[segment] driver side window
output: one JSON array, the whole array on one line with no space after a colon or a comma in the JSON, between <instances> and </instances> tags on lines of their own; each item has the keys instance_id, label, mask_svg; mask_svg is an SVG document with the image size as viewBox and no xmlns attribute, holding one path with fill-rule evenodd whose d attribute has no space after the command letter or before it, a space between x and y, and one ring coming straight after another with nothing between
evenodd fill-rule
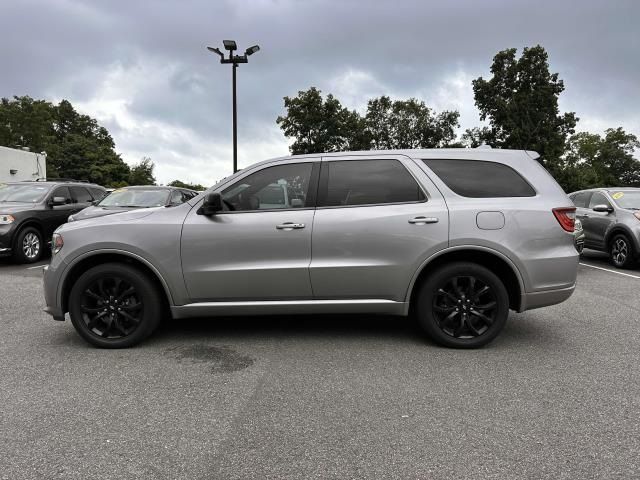
<instances>
[{"instance_id":1,"label":"driver side window","mask_svg":"<svg viewBox=\"0 0 640 480\"><path fill-rule=\"evenodd\" d=\"M589 205L589 208L592 209L597 205L605 205L609 207L611 207L610 203L607 199L602 193L596 192L592 195Z\"/></svg>"},{"instance_id":2,"label":"driver side window","mask_svg":"<svg viewBox=\"0 0 640 480\"><path fill-rule=\"evenodd\" d=\"M309 187L311 180L313 163L296 163L269 167L265 168L242 179L221 192L225 207L232 211L247 211L302 208L312 206L313 202L309 195Z\"/></svg>"}]
</instances>

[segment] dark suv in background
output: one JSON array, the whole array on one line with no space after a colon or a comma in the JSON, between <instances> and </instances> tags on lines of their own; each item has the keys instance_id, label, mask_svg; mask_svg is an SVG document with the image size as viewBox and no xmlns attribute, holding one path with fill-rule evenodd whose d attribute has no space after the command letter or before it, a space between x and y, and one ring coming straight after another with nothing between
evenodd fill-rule
<instances>
[{"instance_id":1,"label":"dark suv in background","mask_svg":"<svg viewBox=\"0 0 640 480\"><path fill-rule=\"evenodd\" d=\"M30 263L38 261L42 256L45 245L56 228L67 221L69 215L76 213L104 197L107 193L103 187L93 184L70 181L28 181L22 182L0 184L0 256L12 255L18 263Z\"/></svg>"},{"instance_id":2,"label":"dark suv in background","mask_svg":"<svg viewBox=\"0 0 640 480\"><path fill-rule=\"evenodd\" d=\"M627 268L634 265L640 254L640 188L598 188L571 193L569 196L576 207L576 216L581 222L585 234L584 247L609 253L612 264L619 268Z\"/></svg>"}]
</instances>

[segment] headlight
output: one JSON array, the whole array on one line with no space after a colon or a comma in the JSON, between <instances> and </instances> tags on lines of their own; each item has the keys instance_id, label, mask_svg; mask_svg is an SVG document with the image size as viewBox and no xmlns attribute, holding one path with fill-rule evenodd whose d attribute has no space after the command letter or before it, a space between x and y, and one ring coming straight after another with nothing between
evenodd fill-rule
<instances>
[{"instance_id":1,"label":"headlight","mask_svg":"<svg viewBox=\"0 0 640 480\"><path fill-rule=\"evenodd\" d=\"M70 215L67 220L67 222L71 222L75 221L75 219L73 215Z\"/></svg>"},{"instance_id":2,"label":"headlight","mask_svg":"<svg viewBox=\"0 0 640 480\"><path fill-rule=\"evenodd\" d=\"M13 223L15 219L14 218L12 215L4 214L0 214L0 224L9 224Z\"/></svg>"},{"instance_id":3,"label":"headlight","mask_svg":"<svg viewBox=\"0 0 640 480\"><path fill-rule=\"evenodd\" d=\"M63 238L61 234L58 233L54 233L52 237L52 241L51 246L53 255L57 254L62 248L64 244Z\"/></svg>"}]
</instances>

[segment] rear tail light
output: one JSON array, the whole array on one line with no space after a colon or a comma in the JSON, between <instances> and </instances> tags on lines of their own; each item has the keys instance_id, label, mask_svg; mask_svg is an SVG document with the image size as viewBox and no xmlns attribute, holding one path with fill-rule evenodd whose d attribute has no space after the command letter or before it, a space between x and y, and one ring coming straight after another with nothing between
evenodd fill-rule
<instances>
[{"instance_id":1,"label":"rear tail light","mask_svg":"<svg viewBox=\"0 0 640 480\"><path fill-rule=\"evenodd\" d=\"M562 228L566 231L572 233L574 232L575 224L575 217L576 207L565 207L561 208L555 208L551 210Z\"/></svg>"}]
</instances>

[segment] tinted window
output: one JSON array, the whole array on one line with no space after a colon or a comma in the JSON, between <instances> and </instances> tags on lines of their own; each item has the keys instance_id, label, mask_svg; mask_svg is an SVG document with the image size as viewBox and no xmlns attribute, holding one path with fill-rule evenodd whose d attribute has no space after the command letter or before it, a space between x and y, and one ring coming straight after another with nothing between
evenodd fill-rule
<instances>
[{"instance_id":1,"label":"tinted window","mask_svg":"<svg viewBox=\"0 0 640 480\"><path fill-rule=\"evenodd\" d=\"M589 203L589 208L593 209L592 208L597 205L604 205L611 206L609 201L607 199L603 194L598 192L594 192Z\"/></svg>"},{"instance_id":2,"label":"tinted window","mask_svg":"<svg viewBox=\"0 0 640 480\"><path fill-rule=\"evenodd\" d=\"M63 197L66 199L66 203L71 203L71 195L70 195L68 187L64 186L62 187L58 187L54 189L50 197L50 198L57 197Z\"/></svg>"},{"instance_id":3,"label":"tinted window","mask_svg":"<svg viewBox=\"0 0 640 480\"><path fill-rule=\"evenodd\" d=\"M572 195L571 197L570 197L576 207L582 208L586 208L588 206L589 202L592 192L583 192Z\"/></svg>"},{"instance_id":4,"label":"tinted window","mask_svg":"<svg viewBox=\"0 0 640 480\"><path fill-rule=\"evenodd\" d=\"M536 192L515 170L508 166L500 163L472 160L423 160L428 167L454 192L461 196L475 198L512 197L526 197L535 196Z\"/></svg>"},{"instance_id":5,"label":"tinted window","mask_svg":"<svg viewBox=\"0 0 640 480\"><path fill-rule=\"evenodd\" d=\"M222 196L226 207L230 210L239 211L277 209L299 208L307 206L313 206L313 200L309 194L309 188L312 171L312 163L299 163L269 167L252 174L244 178L222 191Z\"/></svg>"},{"instance_id":6,"label":"tinted window","mask_svg":"<svg viewBox=\"0 0 640 480\"><path fill-rule=\"evenodd\" d=\"M416 181L403 165L398 160L352 160L348 161L332 161L323 163L322 182L322 206L344 206L416 202L424 200L425 196Z\"/></svg>"},{"instance_id":7,"label":"tinted window","mask_svg":"<svg viewBox=\"0 0 640 480\"><path fill-rule=\"evenodd\" d=\"M174 190L171 195L170 204L175 205L177 205L183 203L184 199L182 191L178 190Z\"/></svg>"},{"instance_id":8,"label":"tinted window","mask_svg":"<svg viewBox=\"0 0 640 480\"><path fill-rule=\"evenodd\" d=\"M87 189L83 187L71 186L70 189L72 195L75 203L90 203L93 199L91 195Z\"/></svg>"}]
</instances>

